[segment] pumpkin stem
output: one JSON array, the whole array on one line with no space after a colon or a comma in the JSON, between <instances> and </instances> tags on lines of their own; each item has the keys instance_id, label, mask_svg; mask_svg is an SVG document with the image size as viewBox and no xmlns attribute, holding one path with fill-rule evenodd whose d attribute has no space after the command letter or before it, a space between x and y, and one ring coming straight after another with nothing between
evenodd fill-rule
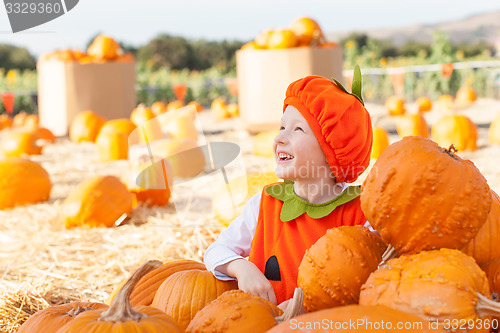
<instances>
[{"instance_id":1,"label":"pumpkin stem","mask_svg":"<svg viewBox=\"0 0 500 333\"><path fill-rule=\"evenodd\" d=\"M494 301L489 299L485 296L479 293L477 293L478 299L478 301L476 305L476 311L480 317L491 316L496 316L496 317L500 316L500 303Z\"/></svg>"},{"instance_id":2,"label":"pumpkin stem","mask_svg":"<svg viewBox=\"0 0 500 333\"><path fill-rule=\"evenodd\" d=\"M131 304L129 298L134 288L138 282L145 274L162 265L161 261L155 260L150 260L145 263L136 270L133 275L129 278L118 292L112 302L108 310L102 313L98 320L103 321L121 322L130 321L138 321L147 315L135 310Z\"/></svg>"},{"instance_id":3,"label":"pumpkin stem","mask_svg":"<svg viewBox=\"0 0 500 333\"><path fill-rule=\"evenodd\" d=\"M290 303L287 307L285 311L281 316L275 317L275 320L279 323L286 321L296 316L302 312L303 312L303 305L304 293L302 289L303 288L295 288L293 297Z\"/></svg>"},{"instance_id":4,"label":"pumpkin stem","mask_svg":"<svg viewBox=\"0 0 500 333\"><path fill-rule=\"evenodd\" d=\"M457 158L455 154L458 150L455 148L453 144L452 143L448 149L445 149L445 152L450 156L455 159L457 159Z\"/></svg>"},{"instance_id":5,"label":"pumpkin stem","mask_svg":"<svg viewBox=\"0 0 500 333\"><path fill-rule=\"evenodd\" d=\"M398 252L390 243L382 255L382 257L380 262L378 265L379 268L385 266L389 260L390 260L397 257L398 253Z\"/></svg>"},{"instance_id":6,"label":"pumpkin stem","mask_svg":"<svg viewBox=\"0 0 500 333\"><path fill-rule=\"evenodd\" d=\"M66 313L67 315L71 317L75 317L79 314L86 311L90 310L94 310L90 307L83 307L79 306L77 307L72 309Z\"/></svg>"}]
</instances>

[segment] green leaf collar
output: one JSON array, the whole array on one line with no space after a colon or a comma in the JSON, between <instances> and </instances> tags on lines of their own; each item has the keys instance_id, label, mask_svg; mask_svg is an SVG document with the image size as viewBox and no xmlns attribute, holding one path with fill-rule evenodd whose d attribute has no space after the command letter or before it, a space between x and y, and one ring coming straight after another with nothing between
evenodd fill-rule
<instances>
[{"instance_id":1,"label":"green leaf collar","mask_svg":"<svg viewBox=\"0 0 500 333\"><path fill-rule=\"evenodd\" d=\"M284 202L280 214L280 218L282 222L287 222L297 218L306 212L311 218L318 219L327 216L337 207L350 201L358 197L361 193L361 187L357 186L349 187L333 200L320 204L316 204L310 203L297 196L294 191L294 183L291 181L284 181L284 182L272 185L266 188L266 193L273 197Z\"/></svg>"}]
</instances>

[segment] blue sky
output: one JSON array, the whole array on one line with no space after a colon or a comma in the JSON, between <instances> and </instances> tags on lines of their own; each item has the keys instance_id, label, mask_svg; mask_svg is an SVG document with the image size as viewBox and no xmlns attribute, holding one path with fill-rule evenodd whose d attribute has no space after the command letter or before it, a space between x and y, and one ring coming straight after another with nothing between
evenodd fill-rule
<instances>
[{"instance_id":1,"label":"blue sky","mask_svg":"<svg viewBox=\"0 0 500 333\"><path fill-rule=\"evenodd\" d=\"M418 23L435 23L462 18L474 14L500 10L500 2L496 0L477 0L473 1L455 0L346 0L342 1L326 0L257 0L249 1L227 0L101 0L80 0L77 6L65 15L45 24L20 33L12 34L4 5L0 5L0 43L8 43L26 47L35 55L64 47L83 48L90 37L99 32L103 32L131 45L141 45L160 33L166 33L197 39L224 40L250 40L260 31L266 28L286 27L298 16L310 16L317 20L325 32L338 32L370 28L395 27Z\"/></svg>"}]
</instances>

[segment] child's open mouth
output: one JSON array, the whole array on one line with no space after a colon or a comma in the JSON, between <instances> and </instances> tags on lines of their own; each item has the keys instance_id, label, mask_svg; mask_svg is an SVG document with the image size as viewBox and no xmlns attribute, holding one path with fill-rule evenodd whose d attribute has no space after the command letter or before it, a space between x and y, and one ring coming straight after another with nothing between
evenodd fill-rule
<instances>
[{"instance_id":1,"label":"child's open mouth","mask_svg":"<svg viewBox=\"0 0 500 333\"><path fill-rule=\"evenodd\" d=\"M276 154L278 155L278 161L285 161L290 160L294 158L295 157L289 154L280 152L280 153Z\"/></svg>"}]
</instances>

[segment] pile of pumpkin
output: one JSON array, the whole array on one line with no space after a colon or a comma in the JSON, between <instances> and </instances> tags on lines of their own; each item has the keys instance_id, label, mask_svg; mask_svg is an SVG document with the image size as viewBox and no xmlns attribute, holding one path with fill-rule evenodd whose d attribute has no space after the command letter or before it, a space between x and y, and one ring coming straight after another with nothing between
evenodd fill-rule
<instances>
[{"instance_id":1,"label":"pile of pumpkin","mask_svg":"<svg viewBox=\"0 0 500 333\"><path fill-rule=\"evenodd\" d=\"M121 177L111 176L97 176L86 179L76 186L64 201L60 213L62 224L69 228L84 225L88 227L104 226L109 227L122 223L139 203L151 206L168 204L171 196L170 188L175 178L191 178L204 171L205 165L204 153L198 145L198 132L194 123L197 111L195 107L169 109L165 106L164 112L155 116L152 110L158 110L158 103L154 103L151 109L141 104L133 110L130 118L108 120L90 110L83 111L76 115L70 126L70 140L77 143L85 141L96 143L101 161L128 159L129 143L144 147L139 154L130 158L130 169ZM5 180L0 193L0 209L47 201L50 195L51 185L50 175L39 163L20 156L42 153L39 143L41 133L47 133L34 126L26 127L30 119L37 119L37 116L25 116L24 127L3 130L0 146L6 158L1 159L0 177ZM148 153L146 142L150 145L153 161ZM21 118L17 116L12 123L17 124ZM107 206L105 212L101 209L103 205ZM30 132L24 128L33 128Z\"/></svg>"},{"instance_id":2,"label":"pile of pumpkin","mask_svg":"<svg viewBox=\"0 0 500 333\"><path fill-rule=\"evenodd\" d=\"M99 34L93 41L85 53L79 50L66 49L58 50L44 54L39 59L39 61L49 61L76 62L84 64L85 63L99 63L111 61L122 62L135 62L134 56L130 53L125 53L118 42L113 39L113 38L103 34Z\"/></svg>"},{"instance_id":3,"label":"pile of pumpkin","mask_svg":"<svg viewBox=\"0 0 500 333\"><path fill-rule=\"evenodd\" d=\"M432 101L426 97L420 97L416 100L417 108L417 112L411 114L407 112L404 99L397 96L392 96L387 99L385 105L390 115L399 117L396 123L396 127L398 134L401 138L405 136L416 136L431 137L440 145L444 147L449 147L452 143L456 149L460 151L467 150L473 151L477 149L477 140L478 138L477 127L467 116L457 113L455 109L462 109L472 104L476 99L476 94L473 88L469 86L463 86L458 90L455 99L450 95L443 95L439 97L436 103L438 108L446 113L430 128L430 127L425 119L424 114L432 109ZM385 129L379 126L374 126L374 142L371 158L378 158L383 150L389 145L388 133ZM491 144L500 144L500 113L490 125L488 136Z\"/></svg>"},{"instance_id":4,"label":"pile of pumpkin","mask_svg":"<svg viewBox=\"0 0 500 333\"><path fill-rule=\"evenodd\" d=\"M288 28L266 29L259 33L254 40L247 43L242 46L241 50L256 49L284 49L304 46L308 47L312 46L325 47L337 47L337 44L332 42L326 42L322 31L319 25L314 19L307 17L300 17L295 19Z\"/></svg>"},{"instance_id":5,"label":"pile of pumpkin","mask_svg":"<svg viewBox=\"0 0 500 333\"><path fill-rule=\"evenodd\" d=\"M427 138L409 136L389 146L379 158L363 184L361 202L364 214L378 233L371 232L365 226L347 226L331 229L307 250L299 267L298 288L291 303L302 305L306 313L291 318L285 317L281 310L263 299L238 290L236 282L217 280L201 263L188 260L175 260L164 263L148 262L142 267L113 294L108 304L76 302L41 310L27 320L19 332L71 332L88 332L91 326L95 332L128 332L125 327L136 332L153 332L157 329L167 332L305 332L350 331L375 332L387 330L406 332L488 332L497 326L500 313L500 304L491 299L500 289L500 197L490 189L486 181L471 161L461 159L452 149L442 148Z\"/></svg>"}]
</instances>

